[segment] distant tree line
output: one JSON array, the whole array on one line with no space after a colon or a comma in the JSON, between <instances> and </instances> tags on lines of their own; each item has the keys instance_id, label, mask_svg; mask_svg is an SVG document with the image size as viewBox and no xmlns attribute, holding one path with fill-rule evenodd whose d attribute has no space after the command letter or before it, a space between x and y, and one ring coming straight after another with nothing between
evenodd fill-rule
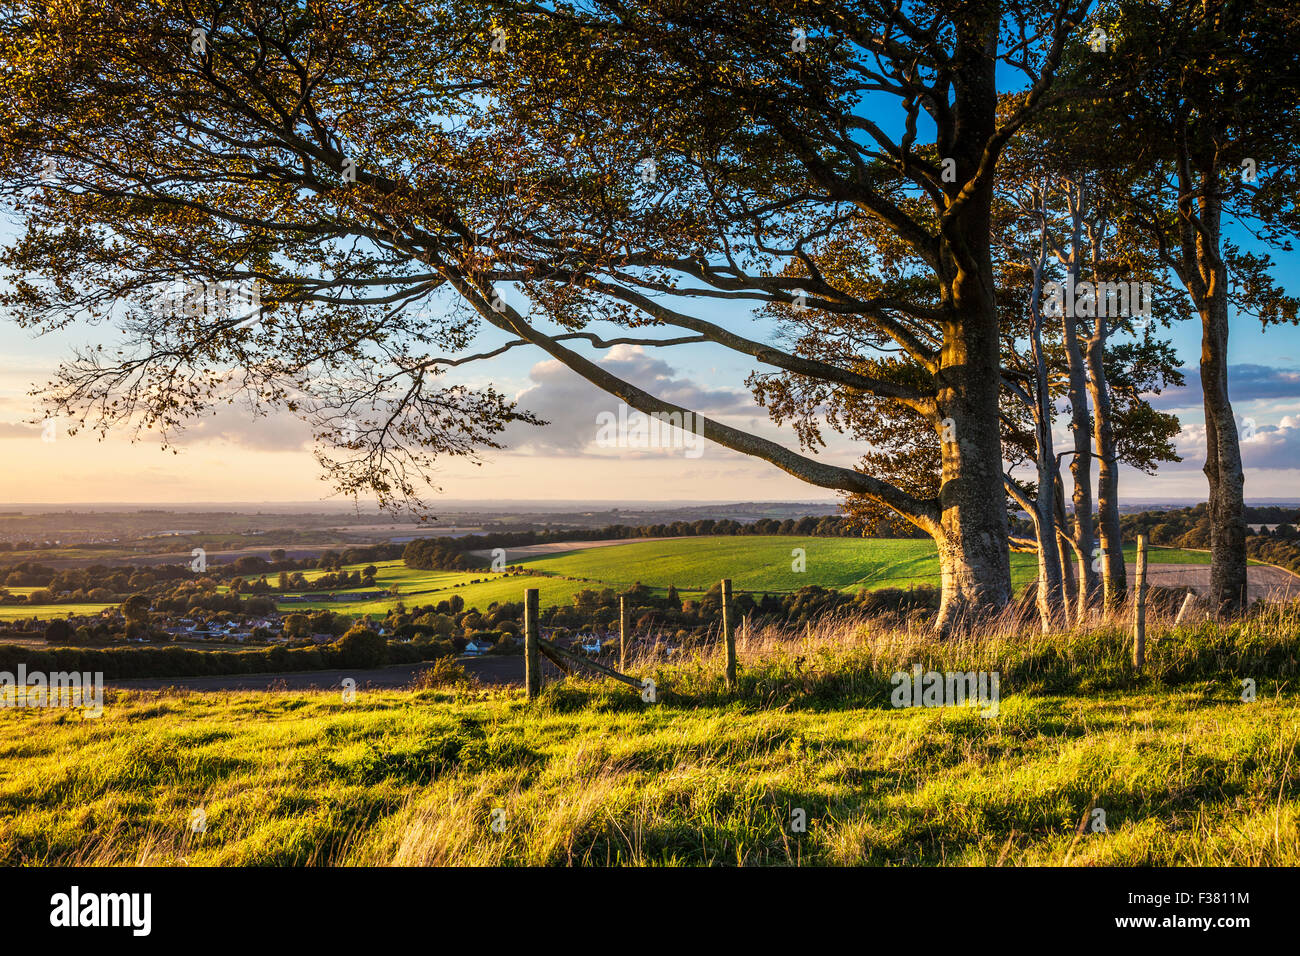
<instances>
[{"instance_id":1,"label":"distant tree line","mask_svg":"<svg viewBox=\"0 0 1300 956\"><path fill-rule=\"evenodd\" d=\"M1300 508L1265 507L1247 507L1245 512L1247 528L1246 549L1250 558L1279 566L1300 574ZM1140 534L1145 534L1152 545L1203 550L1210 548L1212 523L1207 504L1199 504L1193 507L1167 511L1149 511L1121 516L1121 524L1125 541L1133 541ZM1260 525L1277 525L1271 529Z\"/></svg>"},{"instance_id":2,"label":"distant tree line","mask_svg":"<svg viewBox=\"0 0 1300 956\"><path fill-rule=\"evenodd\" d=\"M197 580L228 583L232 591L245 594L268 593L275 590L303 590L369 586L375 581L370 567L354 572L340 572L343 566L398 559L404 553L402 544L377 545L325 551L317 558L289 559L281 548L270 552L270 559L248 554L228 563L210 563L199 579L188 562L137 567L94 565L84 568L58 569L30 561L0 567L0 604L111 603L137 593L156 595L171 592L175 585L193 584ZM310 582L301 574L305 569L332 572ZM38 588L29 595L11 594L5 589L15 587ZM277 585L271 585L266 579L267 574L278 574ZM226 609L212 605L211 610Z\"/></svg>"}]
</instances>

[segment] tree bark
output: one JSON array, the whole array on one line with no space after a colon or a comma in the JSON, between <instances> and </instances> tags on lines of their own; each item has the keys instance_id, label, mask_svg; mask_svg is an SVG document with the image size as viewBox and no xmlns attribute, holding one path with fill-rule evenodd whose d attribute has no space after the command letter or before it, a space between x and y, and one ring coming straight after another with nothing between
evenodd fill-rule
<instances>
[{"instance_id":1,"label":"tree bark","mask_svg":"<svg viewBox=\"0 0 1300 956\"><path fill-rule=\"evenodd\" d=\"M1127 581L1118 508L1118 461L1116 456L1109 390L1104 367L1105 342L1107 335L1106 317L1098 315L1095 333L1088 345L1089 392L1093 408L1093 446L1098 463L1097 498L1098 525L1102 562L1103 606L1109 614L1118 611L1126 601Z\"/></svg>"},{"instance_id":2,"label":"tree bark","mask_svg":"<svg viewBox=\"0 0 1300 956\"><path fill-rule=\"evenodd\" d=\"M1000 407L1001 344L991 244L994 187L986 167L989 145L996 140L998 99L995 60L991 55L1000 27L995 4L973 12L958 32L954 60L961 64L955 83L960 121L952 128L950 148L959 180L946 188L934 259L942 300L942 345L935 368L935 409L941 444L940 520L936 540L940 561L942 591L936 625L940 637L977 625L983 618L1004 608L1011 600L1009 525L1002 459Z\"/></svg>"},{"instance_id":3,"label":"tree bark","mask_svg":"<svg viewBox=\"0 0 1300 956\"><path fill-rule=\"evenodd\" d=\"M1066 624L1070 625L1077 616L1079 588L1076 572L1076 556L1082 562L1074 537L1068 533L1068 521L1064 505L1065 499L1059 464L1055 463L1053 478L1055 492L1054 502L1064 604L1066 615Z\"/></svg>"},{"instance_id":4,"label":"tree bark","mask_svg":"<svg viewBox=\"0 0 1300 956\"><path fill-rule=\"evenodd\" d=\"M1200 368L1206 431L1207 457L1204 469L1209 485L1208 507L1211 530L1211 606L1220 614L1238 613L1246 606L1247 566L1243 469L1238 432L1228 392L1228 344L1229 328L1227 266L1221 252L1222 202L1214 159L1197 171L1200 186L1193 209L1187 182L1192 178L1188 166L1183 168L1184 188L1179 207L1185 280L1202 321L1202 348Z\"/></svg>"},{"instance_id":5,"label":"tree bark","mask_svg":"<svg viewBox=\"0 0 1300 956\"><path fill-rule=\"evenodd\" d=\"M1003 478L999 409L1000 345L987 240L983 243L983 276L975 277L958 270L951 286L954 316L945 326L938 378L937 404L942 458L940 534L935 537L940 557L942 592L937 624L941 636L977 623L979 615L999 610L1011 601L1009 527ZM981 229L978 215L964 226ZM986 216L982 236L989 235Z\"/></svg>"},{"instance_id":6,"label":"tree bark","mask_svg":"<svg viewBox=\"0 0 1300 956\"><path fill-rule=\"evenodd\" d=\"M1206 307L1200 310L1203 326L1202 351L1200 366L1206 424L1207 458L1204 470L1209 482L1209 510L1211 522L1211 573L1210 596L1213 607L1223 614L1237 613L1245 607L1247 594L1247 561L1245 540L1244 477L1238 433L1227 385L1228 308L1226 298L1226 270L1220 266L1215 275Z\"/></svg>"},{"instance_id":7,"label":"tree bark","mask_svg":"<svg viewBox=\"0 0 1300 956\"><path fill-rule=\"evenodd\" d=\"M1068 398L1071 408L1070 426L1073 448L1070 467L1073 489L1073 535L1075 550L1079 556L1078 618L1082 619L1093 604L1099 588L1099 575L1093 568L1091 560L1095 539L1091 474L1090 419L1085 365L1082 348L1076 330L1076 317L1067 313L1063 318L1065 351L1068 365ZM1078 272L1072 267L1070 282Z\"/></svg>"},{"instance_id":8,"label":"tree bark","mask_svg":"<svg viewBox=\"0 0 1300 956\"><path fill-rule=\"evenodd\" d=\"M1064 606L1063 575L1056 517L1057 471L1052 435L1053 407L1047 358L1042 343L1043 316L1041 296L1045 249L1040 246L1040 254L1034 268L1030 307L1031 323L1031 353L1034 364L1033 418L1035 425L1035 442L1037 489L1032 513L1038 545L1039 572L1037 601L1042 631L1047 632L1060 621Z\"/></svg>"},{"instance_id":9,"label":"tree bark","mask_svg":"<svg viewBox=\"0 0 1300 956\"><path fill-rule=\"evenodd\" d=\"M1038 559L1039 571L1037 601L1041 628L1045 633L1061 621L1064 607L1063 577L1057 530L1049 476L1048 483L1049 494L1038 494L1034 516L1035 530L1038 546Z\"/></svg>"}]
</instances>

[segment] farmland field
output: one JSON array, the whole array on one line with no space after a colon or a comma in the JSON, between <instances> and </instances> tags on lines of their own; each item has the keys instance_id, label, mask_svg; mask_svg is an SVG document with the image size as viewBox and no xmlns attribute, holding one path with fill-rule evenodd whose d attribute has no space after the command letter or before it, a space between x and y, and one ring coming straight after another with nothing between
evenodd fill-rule
<instances>
[{"instance_id":1,"label":"farmland field","mask_svg":"<svg viewBox=\"0 0 1300 956\"><path fill-rule=\"evenodd\" d=\"M659 593L674 585L683 598L696 596L728 576L737 591L786 592L810 585L846 590L939 585L936 549L930 540L872 539L777 536L681 537L587 549L575 542L575 550L560 553L515 557L506 549L506 560L539 573L525 577L509 577L485 571L455 572L412 570L399 561L378 563L377 587L399 586L406 606L438 602L458 593L469 607L487 608L492 602L521 601L524 588L538 587L542 606L567 603L582 589L627 588L639 582ZM329 608L357 613L382 613L398 603L396 598L361 602L329 602L283 605L281 609ZM1169 564L1209 564L1209 553L1171 549L1153 550L1151 560ZM1011 554L1013 583L1019 589L1037 576L1036 559L1031 555ZM805 571L794 571L794 549L804 549ZM1125 556L1132 561L1135 553L1131 547Z\"/></svg>"},{"instance_id":2,"label":"farmland field","mask_svg":"<svg viewBox=\"0 0 1300 956\"><path fill-rule=\"evenodd\" d=\"M397 588L399 596L357 601L281 602L281 612L329 609L351 614L384 614L400 602L409 607L437 603L459 594L467 606L485 609L494 602L521 601L524 588L538 587L542 606L571 603L573 596L584 589L625 589L639 582L659 593L674 585L683 599L697 596L727 576L738 592L788 592L809 585L846 590L938 586L939 578L935 545L929 540L772 536L703 536L655 540L599 547L574 542L574 550L547 554L506 555L507 561L538 572L528 576L508 576L483 570L465 572L411 569L399 560L374 563L378 570L374 587L339 589L337 593ZM0 620L37 619L96 614L114 604L0 605ZM1165 564L1209 564L1208 552L1153 548L1150 561ZM1036 577L1036 560L1032 555L1011 554L1013 583L1018 590ZM802 549L806 569L794 571L795 549ZM303 574L310 582L324 575L325 571L308 571ZM36 588L12 587L11 593L25 595ZM349 572L366 567L358 563L344 568ZM1128 561L1135 559L1132 547L1125 550Z\"/></svg>"},{"instance_id":3,"label":"farmland field","mask_svg":"<svg viewBox=\"0 0 1300 956\"><path fill-rule=\"evenodd\" d=\"M50 604L30 605L26 604L10 605L0 605L0 620L20 620L34 617L41 620L64 617L69 615L84 616L95 615L106 609L116 608L117 604L91 603L68 603L64 604Z\"/></svg>"}]
</instances>

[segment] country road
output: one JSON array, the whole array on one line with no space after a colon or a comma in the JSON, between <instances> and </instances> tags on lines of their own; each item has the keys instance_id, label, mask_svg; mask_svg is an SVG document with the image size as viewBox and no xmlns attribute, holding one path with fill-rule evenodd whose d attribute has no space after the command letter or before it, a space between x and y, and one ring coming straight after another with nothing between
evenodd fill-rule
<instances>
[{"instance_id":1,"label":"country road","mask_svg":"<svg viewBox=\"0 0 1300 956\"><path fill-rule=\"evenodd\" d=\"M1300 577L1284 569L1268 565L1252 565L1247 569L1247 585L1248 599L1252 601L1262 599L1284 599L1300 597ZM1191 587L1201 594L1208 592L1210 581L1210 566L1186 564L1147 564L1148 584L1165 587ZM1129 563L1127 567L1130 585L1136 580L1136 565Z\"/></svg>"},{"instance_id":2,"label":"country road","mask_svg":"<svg viewBox=\"0 0 1300 956\"><path fill-rule=\"evenodd\" d=\"M339 690L345 678L356 679L358 691L368 688L389 689L408 687L421 670L433 666L431 661L415 664L405 664L365 670L338 669L281 673L222 675L168 678L104 680L105 687L125 689L154 690L174 688L198 691ZM524 659L522 655L509 656L462 656L457 659L469 675L487 685L523 685ZM549 661L542 659L543 679L557 679L562 674Z\"/></svg>"}]
</instances>

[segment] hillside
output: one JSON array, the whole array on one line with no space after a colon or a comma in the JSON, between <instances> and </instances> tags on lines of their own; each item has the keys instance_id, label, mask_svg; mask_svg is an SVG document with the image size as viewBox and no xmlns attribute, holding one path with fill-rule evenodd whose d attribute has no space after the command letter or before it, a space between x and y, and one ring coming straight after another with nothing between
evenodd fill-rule
<instances>
[{"instance_id":1,"label":"hillside","mask_svg":"<svg viewBox=\"0 0 1300 956\"><path fill-rule=\"evenodd\" d=\"M7 865L598 864L1259 865L1300 863L1294 653L1278 635L1294 627L1294 613L1253 624L1160 631L1144 677L1130 673L1122 630L1054 637L991 635L977 645L934 644L827 624L809 641L766 635L741 645L741 683L734 696L722 690L718 656L707 653L676 662L638 660L632 671L655 676L663 696L648 704L622 686L571 680L548 687L534 706L517 692L474 688L444 663L411 689L301 692L111 692L99 720L78 720L61 711L13 710L0 713L0 861ZM889 674L913 659L936 669L991 668L1003 675L999 711L988 719L969 706L891 708ZM1258 698L1243 701L1240 673L1259 678ZM796 809L804 812L806 831L792 827ZM201 809L206 829L189 826Z\"/></svg>"}]
</instances>

